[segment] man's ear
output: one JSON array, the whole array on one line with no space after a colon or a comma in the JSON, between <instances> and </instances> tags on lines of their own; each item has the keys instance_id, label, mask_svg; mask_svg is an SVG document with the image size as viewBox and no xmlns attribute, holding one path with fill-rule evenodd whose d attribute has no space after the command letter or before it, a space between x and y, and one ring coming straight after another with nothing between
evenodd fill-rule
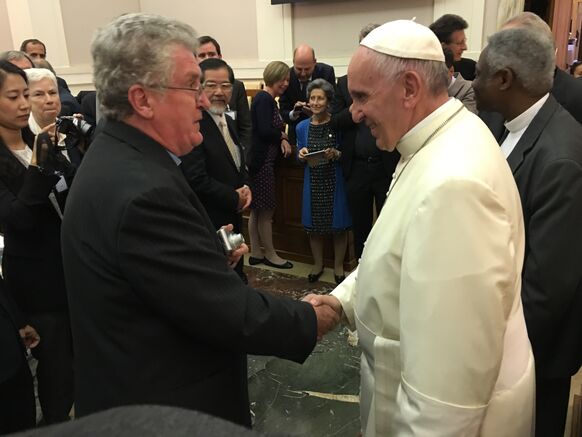
<instances>
[{"instance_id":1,"label":"man's ear","mask_svg":"<svg viewBox=\"0 0 582 437\"><path fill-rule=\"evenodd\" d=\"M149 92L146 88L139 84L134 84L129 88L128 93L128 100L133 109L134 113L148 120L152 118L154 114L152 103L154 102L154 98Z\"/></svg>"},{"instance_id":2,"label":"man's ear","mask_svg":"<svg viewBox=\"0 0 582 437\"><path fill-rule=\"evenodd\" d=\"M407 71L403 73L403 74L401 79L404 87L404 107L410 109L414 108L420 98L420 93L422 85L421 79L419 75L416 71Z\"/></svg>"},{"instance_id":3,"label":"man's ear","mask_svg":"<svg viewBox=\"0 0 582 437\"><path fill-rule=\"evenodd\" d=\"M495 73L495 77L498 84L499 90L506 91L512 87L513 83L516 79L515 74L512 69L508 68L504 68Z\"/></svg>"}]
</instances>

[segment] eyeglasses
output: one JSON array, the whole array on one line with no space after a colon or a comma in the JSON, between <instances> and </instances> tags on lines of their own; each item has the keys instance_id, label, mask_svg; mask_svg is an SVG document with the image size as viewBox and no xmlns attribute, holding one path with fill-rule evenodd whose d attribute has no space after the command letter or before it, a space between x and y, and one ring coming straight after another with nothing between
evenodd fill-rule
<instances>
[{"instance_id":1,"label":"eyeglasses","mask_svg":"<svg viewBox=\"0 0 582 437\"><path fill-rule=\"evenodd\" d=\"M214 82L205 82L202 84L202 88L206 90L215 91L219 88L224 92L230 91L233 87L231 83L227 82L218 83Z\"/></svg>"},{"instance_id":2,"label":"eyeglasses","mask_svg":"<svg viewBox=\"0 0 582 437\"><path fill-rule=\"evenodd\" d=\"M455 42L453 41L449 44L453 44L459 46L465 45L467 43L467 39L466 38L458 42Z\"/></svg>"},{"instance_id":3,"label":"eyeglasses","mask_svg":"<svg viewBox=\"0 0 582 437\"><path fill-rule=\"evenodd\" d=\"M177 90L188 91L193 92L196 98L200 97L200 93L201 87L195 87L197 88L190 87L186 87L166 86L158 86L155 88L158 88L170 90Z\"/></svg>"}]
</instances>

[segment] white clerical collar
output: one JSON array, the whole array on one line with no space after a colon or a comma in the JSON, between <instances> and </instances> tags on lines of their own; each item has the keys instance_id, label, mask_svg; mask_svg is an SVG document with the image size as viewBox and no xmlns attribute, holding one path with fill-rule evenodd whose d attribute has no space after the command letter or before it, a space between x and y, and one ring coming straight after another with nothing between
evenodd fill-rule
<instances>
[{"instance_id":1,"label":"white clerical collar","mask_svg":"<svg viewBox=\"0 0 582 437\"><path fill-rule=\"evenodd\" d=\"M419 148L427 137L431 135L434 130L433 124L441 120L445 121L447 117L459 109L459 105L463 105L461 102L451 97L442 105L418 123L401 138L397 144L397 148L403 157L407 157L417 152Z\"/></svg>"},{"instance_id":2,"label":"white clerical collar","mask_svg":"<svg viewBox=\"0 0 582 437\"><path fill-rule=\"evenodd\" d=\"M547 93L529 108L525 111L510 121L505 122L505 126L510 133L514 133L526 129L532 121L549 97L549 93Z\"/></svg>"}]
</instances>

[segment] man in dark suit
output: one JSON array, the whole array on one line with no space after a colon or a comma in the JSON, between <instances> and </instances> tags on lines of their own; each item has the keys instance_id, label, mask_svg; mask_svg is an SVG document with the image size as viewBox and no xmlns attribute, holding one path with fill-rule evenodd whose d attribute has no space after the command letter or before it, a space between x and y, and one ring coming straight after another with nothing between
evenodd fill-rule
<instances>
[{"instance_id":1,"label":"man in dark suit","mask_svg":"<svg viewBox=\"0 0 582 437\"><path fill-rule=\"evenodd\" d=\"M234 119L236 127L236 132L243 150L248 150L251 145L251 118L249 105L244 84L241 80L234 79L231 96L228 105L228 114ZM213 58L217 58L222 59L222 55L221 48L217 40L210 36L202 36L198 38L199 46L196 52L200 62L206 59ZM234 78L234 74L230 66L228 66L229 71Z\"/></svg>"},{"instance_id":2,"label":"man in dark suit","mask_svg":"<svg viewBox=\"0 0 582 437\"><path fill-rule=\"evenodd\" d=\"M475 68L476 62L471 59L462 57L463 52L467 50L467 39L464 31L469 27L467 21L455 14L445 14L435 21L429 27L435 34L443 47L451 50L454 56L454 70L462 75L464 79L471 81L475 78Z\"/></svg>"},{"instance_id":3,"label":"man in dark suit","mask_svg":"<svg viewBox=\"0 0 582 437\"><path fill-rule=\"evenodd\" d=\"M242 233L242 210L248 207L252 199L251 192L246 184L247 180L243 150L236 134L235 123L226 112L232 92L233 77L225 61L217 58L208 58L200 64L202 75L202 88L211 105L204 113L199 127L204 141L188 154L182 157L182 169L191 187L204 206L215 228L217 229L232 223L234 232ZM243 269L243 259L241 258L234 269L245 283L247 282Z\"/></svg>"},{"instance_id":4,"label":"man in dark suit","mask_svg":"<svg viewBox=\"0 0 582 437\"><path fill-rule=\"evenodd\" d=\"M250 427L246 353L269 354L301 362L310 354L318 335L337 318L329 307L313 309L309 304L271 296L245 286L231 268L249 248L244 244L227 257L208 215L179 168L180 158L204 141L198 129L203 110L209 107L208 99L201 90L200 71L195 54L197 44L196 33L189 25L157 15L136 13L122 15L96 32L92 45L95 83L106 120L79 169L69 197L62 226L63 259L67 281L76 360L76 413L81 416L116 406L138 404L160 404L198 410ZM135 58L143 56L140 69L135 69Z\"/></svg>"},{"instance_id":5,"label":"man in dark suit","mask_svg":"<svg viewBox=\"0 0 582 437\"><path fill-rule=\"evenodd\" d=\"M296 144L296 138L295 128L298 123L311 115L307 101L307 96L306 92L308 83L315 79L321 78L335 86L336 79L333 67L324 63L317 62L313 48L307 45L300 45L295 50L293 56L293 66L290 70L289 84L284 94L280 97L279 102L280 112L283 119L289 126L288 134L290 144Z\"/></svg>"},{"instance_id":6,"label":"man in dark suit","mask_svg":"<svg viewBox=\"0 0 582 437\"><path fill-rule=\"evenodd\" d=\"M499 112L503 115L508 133L502 142L501 149L506 156L520 192L526 233L526 247L522 279L522 298L526 323L535 358L536 372L536 436L563 436L568 405L571 376L577 372L582 364L582 271L579 266L582 255L582 235L580 228L582 213L582 127L568 112L563 109L549 92L552 86L555 62L554 47L550 32L539 32L526 27L513 27L501 31L491 37L477 64L478 77L473 83L479 108ZM530 48L526 57L521 54L522 47Z\"/></svg>"},{"instance_id":7,"label":"man in dark suit","mask_svg":"<svg viewBox=\"0 0 582 437\"><path fill-rule=\"evenodd\" d=\"M0 351L2 351L2 358L0 362L0 434L6 434L23 430L34 427L36 423L36 408L33 381L26 357L26 347L33 348L38 344L40 339L34 328L25 324L23 317L16 305L11 298L10 294L5 291L4 282L0 276Z\"/></svg>"}]
</instances>

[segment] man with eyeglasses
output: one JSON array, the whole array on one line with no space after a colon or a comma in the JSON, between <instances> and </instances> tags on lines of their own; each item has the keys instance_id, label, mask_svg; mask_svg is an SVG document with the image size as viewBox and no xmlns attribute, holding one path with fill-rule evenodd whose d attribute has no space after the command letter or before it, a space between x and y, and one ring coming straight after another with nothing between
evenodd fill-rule
<instances>
[{"instance_id":1,"label":"man with eyeglasses","mask_svg":"<svg viewBox=\"0 0 582 437\"><path fill-rule=\"evenodd\" d=\"M310 304L272 296L246 286L231 268L249 248L245 244L227 253L197 195L192 191L179 167L181 159L204 141L199 127L203 114L211 105L200 83L201 73L195 53L197 42L195 31L187 24L157 15L137 13L120 16L97 32L91 45L95 82L105 120L86 156L70 192L62 226L62 250L75 352L75 405L77 417L123 405L148 404L167 405L202 411L248 427L252 426L248 395L246 354L273 355L302 363L315 346L316 338L338 318L329 307L313 309ZM226 81L220 80L214 86L227 89Z\"/></svg>"},{"instance_id":2,"label":"man with eyeglasses","mask_svg":"<svg viewBox=\"0 0 582 437\"><path fill-rule=\"evenodd\" d=\"M475 78L475 71L476 61L471 59L462 57L463 52L467 50L467 39L464 31L468 28L468 22L456 14L445 14L438 19L428 27L435 33L443 48L447 48L453 52L454 58L454 71L460 73L464 79L471 81Z\"/></svg>"},{"instance_id":3,"label":"man with eyeglasses","mask_svg":"<svg viewBox=\"0 0 582 437\"><path fill-rule=\"evenodd\" d=\"M243 150L236 132L235 123L227 111L232 92L234 79L226 62L218 58L209 58L200 63L202 74L202 89L210 104L209 108L203 112L200 124L200 131L204 138L203 142L187 155L182 158L182 169L192 189L199 197L216 229L232 223L234 232L242 233L242 210L248 207L252 199L250 188L246 184L248 176L246 170ZM248 282L243 270L243 259L241 258L234 269L245 283Z\"/></svg>"},{"instance_id":4,"label":"man with eyeglasses","mask_svg":"<svg viewBox=\"0 0 582 437\"><path fill-rule=\"evenodd\" d=\"M241 80L233 79L231 96L227 104L229 114L235 121L236 132L240 140L240 144L243 150L247 150L251 145L251 118L249 105L244 84ZM196 51L197 56L200 62L210 58L215 58L222 59L222 54L221 47L217 40L210 36L206 35L198 38L199 45ZM228 66L229 72L234 78L234 74L231 67Z\"/></svg>"}]
</instances>

